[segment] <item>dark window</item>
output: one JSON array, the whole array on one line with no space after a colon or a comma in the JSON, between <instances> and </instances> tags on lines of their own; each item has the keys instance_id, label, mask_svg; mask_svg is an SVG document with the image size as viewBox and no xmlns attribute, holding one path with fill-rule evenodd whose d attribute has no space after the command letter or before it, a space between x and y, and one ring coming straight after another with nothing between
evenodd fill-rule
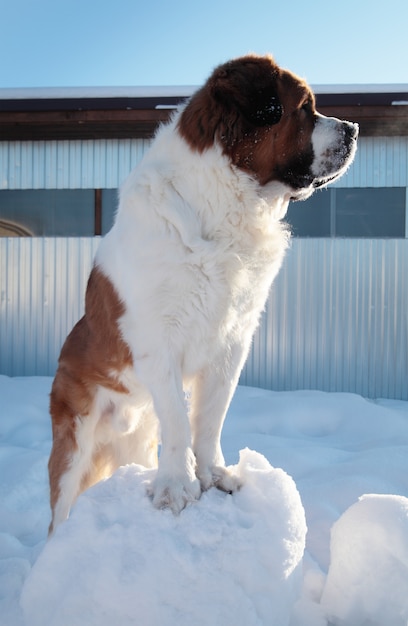
<instances>
[{"instance_id":1,"label":"dark window","mask_svg":"<svg viewBox=\"0 0 408 626\"><path fill-rule=\"evenodd\" d=\"M295 237L330 237L404 238L406 229L406 187L401 187L389 188L348 188L341 189L333 188L316 192L309 200L290 203L286 219L292 228L292 232Z\"/></svg>"},{"instance_id":2,"label":"dark window","mask_svg":"<svg viewBox=\"0 0 408 626\"><path fill-rule=\"evenodd\" d=\"M335 229L335 235L341 237L405 237L405 188L352 188L350 189L336 189L336 203L335 214L336 218Z\"/></svg>"},{"instance_id":3,"label":"dark window","mask_svg":"<svg viewBox=\"0 0 408 626\"><path fill-rule=\"evenodd\" d=\"M316 191L309 200L290 203L286 219L290 226L295 237L383 237L404 238L406 230L406 187L395 188L352 188L342 189L332 188ZM32 190L0 191L0 236L92 236L96 234L106 234L112 226L118 203L118 193L116 189L105 189L101 190L87 189L85 190Z\"/></svg>"},{"instance_id":4,"label":"dark window","mask_svg":"<svg viewBox=\"0 0 408 626\"><path fill-rule=\"evenodd\" d=\"M0 233L4 235L23 234L35 236L89 236L94 234L94 190L22 190L14 191L6 190L0 192Z\"/></svg>"},{"instance_id":5,"label":"dark window","mask_svg":"<svg viewBox=\"0 0 408 626\"><path fill-rule=\"evenodd\" d=\"M290 202L286 220L290 225L293 236L298 237L331 237L331 218L330 205L331 199L329 190L318 190L310 198L304 201Z\"/></svg>"}]
</instances>

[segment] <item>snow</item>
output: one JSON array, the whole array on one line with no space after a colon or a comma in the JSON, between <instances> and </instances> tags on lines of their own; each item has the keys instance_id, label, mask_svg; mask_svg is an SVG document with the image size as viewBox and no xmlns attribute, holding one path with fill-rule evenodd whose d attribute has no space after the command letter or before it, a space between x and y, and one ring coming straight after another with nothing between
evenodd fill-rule
<instances>
[{"instance_id":1,"label":"snow","mask_svg":"<svg viewBox=\"0 0 408 626\"><path fill-rule=\"evenodd\" d=\"M201 85L178 85L136 86L124 85L117 86L78 87L74 86L58 87L38 87L0 88L0 100L54 99L109 98L149 98L172 97L182 98L190 97ZM408 85L404 83L380 83L376 84L315 84L311 85L315 94L369 94L384 93L388 94L408 92Z\"/></svg>"},{"instance_id":2,"label":"snow","mask_svg":"<svg viewBox=\"0 0 408 626\"><path fill-rule=\"evenodd\" d=\"M408 498L400 496L370 494L361 497L358 502L350 507L334 525L331 534L331 562L322 598L322 604L326 605L331 617L343 624L353 625L367 622L398 626L408 623L407 583L408 579Z\"/></svg>"},{"instance_id":3,"label":"snow","mask_svg":"<svg viewBox=\"0 0 408 626\"><path fill-rule=\"evenodd\" d=\"M99 485L81 500L71 519L45 548L23 590L22 604L28 624L42 626L47 623L56 625L84 623L88 626L110 624L133 625L136 615L139 624L176 624L182 626L213 624L232 624L253 625L264 623L288 624L289 608L299 595L302 557L305 543L306 527L303 508L294 481L281 470L271 468L266 459L257 453L245 450L235 470L246 486L232 498L214 489L205 493L199 503L189 507L179 516L155 509L144 493L154 474L138 466L126 467L117 472L113 479ZM225 602L226 598L235 598L233 603Z\"/></svg>"},{"instance_id":4,"label":"snow","mask_svg":"<svg viewBox=\"0 0 408 626\"><path fill-rule=\"evenodd\" d=\"M125 467L81 496L68 521L60 526L50 541L46 541L49 518L47 464L52 435L47 407L51 378L0 378L0 623L5 626L60 626L120 624L166 625L241 626L408 626L408 402L389 400L368 401L357 395L313 391L277 392L241 387L237 388L223 431L223 448L227 462L239 476L244 486L233 496L212 489L178 515L154 509L145 491L155 472L135 465Z\"/></svg>"},{"instance_id":5,"label":"snow","mask_svg":"<svg viewBox=\"0 0 408 626\"><path fill-rule=\"evenodd\" d=\"M198 86L134 86L110 87L106 86L94 87L37 87L33 88L29 87L15 88L0 88L0 100L53 99L70 99L93 98L133 98L190 97L198 88Z\"/></svg>"}]
</instances>

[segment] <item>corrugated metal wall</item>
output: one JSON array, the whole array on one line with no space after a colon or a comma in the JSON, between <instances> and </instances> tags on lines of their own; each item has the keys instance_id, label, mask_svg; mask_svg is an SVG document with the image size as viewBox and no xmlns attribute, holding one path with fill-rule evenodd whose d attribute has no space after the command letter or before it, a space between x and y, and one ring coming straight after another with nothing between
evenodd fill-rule
<instances>
[{"instance_id":1,"label":"corrugated metal wall","mask_svg":"<svg viewBox=\"0 0 408 626\"><path fill-rule=\"evenodd\" d=\"M151 141L142 139L124 140L43 141L29 142L0 142L0 189L58 189L117 188L140 159Z\"/></svg>"},{"instance_id":2,"label":"corrugated metal wall","mask_svg":"<svg viewBox=\"0 0 408 626\"><path fill-rule=\"evenodd\" d=\"M335 186L340 188L349 187L403 187L408 186L408 137L360 137L358 144L358 148L355 160L345 176L341 178Z\"/></svg>"},{"instance_id":3,"label":"corrugated metal wall","mask_svg":"<svg viewBox=\"0 0 408 626\"><path fill-rule=\"evenodd\" d=\"M69 189L92 188L117 188L140 158L149 144L149 140L135 139L131 140L41 141L37 142L0 142L0 189ZM345 176L337 183L337 187L353 187L408 186L408 137L362 137L359 141L359 147L354 163Z\"/></svg>"},{"instance_id":4,"label":"corrugated metal wall","mask_svg":"<svg viewBox=\"0 0 408 626\"><path fill-rule=\"evenodd\" d=\"M367 397L384 397L408 400L408 240L331 239L299 239L293 241L282 270L275 283L242 378L243 383L277 390L314 389L355 392Z\"/></svg>"},{"instance_id":5,"label":"corrugated metal wall","mask_svg":"<svg viewBox=\"0 0 408 626\"><path fill-rule=\"evenodd\" d=\"M408 240L295 239L292 244L282 270L274 284L269 302L241 380L245 384L280 390L304 388L355 392L367 397L384 397L408 400ZM98 239L54 238L34 239L0 238L0 373L11 375L53 374L61 345L67 333L82 314L85 287Z\"/></svg>"},{"instance_id":6,"label":"corrugated metal wall","mask_svg":"<svg viewBox=\"0 0 408 626\"><path fill-rule=\"evenodd\" d=\"M83 300L87 279L98 242L98 238L0 238L0 373L13 376L20 375L48 375L55 371L59 351L67 333L81 316L83 311Z\"/></svg>"}]
</instances>

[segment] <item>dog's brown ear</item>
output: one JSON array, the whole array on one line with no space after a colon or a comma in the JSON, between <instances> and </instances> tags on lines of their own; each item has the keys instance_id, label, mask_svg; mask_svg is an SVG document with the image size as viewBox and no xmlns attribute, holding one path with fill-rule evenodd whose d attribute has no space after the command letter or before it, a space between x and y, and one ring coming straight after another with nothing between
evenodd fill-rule
<instances>
[{"instance_id":1,"label":"dog's brown ear","mask_svg":"<svg viewBox=\"0 0 408 626\"><path fill-rule=\"evenodd\" d=\"M277 124L281 118L284 111L277 92L277 69L272 60L268 58L260 58L247 57L227 63L214 72L211 82L211 89L214 99L221 104L228 110L234 109L239 111L246 121L255 126L262 127Z\"/></svg>"},{"instance_id":2,"label":"dog's brown ear","mask_svg":"<svg viewBox=\"0 0 408 626\"><path fill-rule=\"evenodd\" d=\"M237 145L254 128L271 126L279 122L283 113L283 108L278 96L279 69L271 57L258 57L253 54L231 61L216 68L204 86L193 95L181 115L178 124L179 131L192 148L201 152L211 146L217 138L226 149L230 149Z\"/></svg>"},{"instance_id":3,"label":"dog's brown ear","mask_svg":"<svg viewBox=\"0 0 408 626\"><path fill-rule=\"evenodd\" d=\"M246 118L252 123L257 126L268 126L276 124L280 121L283 113L283 108L276 93L269 91L261 92L256 95L256 99L247 109L242 111Z\"/></svg>"}]
</instances>

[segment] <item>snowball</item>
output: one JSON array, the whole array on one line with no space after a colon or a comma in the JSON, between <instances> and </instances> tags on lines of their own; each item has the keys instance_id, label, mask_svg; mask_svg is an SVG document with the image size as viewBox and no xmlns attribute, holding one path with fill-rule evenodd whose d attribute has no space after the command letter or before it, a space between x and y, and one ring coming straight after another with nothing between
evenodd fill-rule
<instances>
[{"instance_id":1,"label":"snowball","mask_svg":"<svg viewBox=\"0 0 408 626\"><path fill-rule=\"evenodd\" d=\"M331 562L321 601L331 622L347 626L407 626L408 619L408 498L400 496L386 495L365 495L345 512L333 526L331 536Z\"/></svg>"},{"instance_id":2,"label":"snowball","mask_svg":"<svg viewBox=\"0 0 408 626\"><path fill-rule=\"evenodd\" d=\"M238 465L231 468L242 480L243 488L232 496L213 489L203 494L199 501L189 506L177 517L167 510L156 510L146 495L146 488L153 479L155 471L132 465L120 469L108 480L98 484L80 497L69 520L60 526L44 548L24 586L21 603L28 626L88 624L86 626L122 625L198 626L219 625L249 626L253 625L284 626L289 624L292 607L299 597L302 577L301 566L305 543L306 529L304 511L294 481L282 470L272 468L262 455L247 449L241 451Z\"/></svg>"}]
</instances>

